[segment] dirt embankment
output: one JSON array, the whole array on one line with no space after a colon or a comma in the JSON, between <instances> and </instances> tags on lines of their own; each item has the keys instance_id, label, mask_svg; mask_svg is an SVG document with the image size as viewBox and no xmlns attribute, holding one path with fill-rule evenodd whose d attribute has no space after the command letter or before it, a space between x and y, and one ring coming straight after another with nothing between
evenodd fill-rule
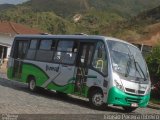
<instances>
[{"instance_id":1,"label":"dirt embankment","mask_svg":"<svg viewBox=\"0 0 160 120\"><path fill-rule=\"evenodd\" d=\"M156 24L151 25L145 28L144 32L147 34L143 35L145 36L141 38L140 41L144 42L145 44L154 46L158 44L160 44L160 23L156 23Z\"/></svg>"}]
</instances>

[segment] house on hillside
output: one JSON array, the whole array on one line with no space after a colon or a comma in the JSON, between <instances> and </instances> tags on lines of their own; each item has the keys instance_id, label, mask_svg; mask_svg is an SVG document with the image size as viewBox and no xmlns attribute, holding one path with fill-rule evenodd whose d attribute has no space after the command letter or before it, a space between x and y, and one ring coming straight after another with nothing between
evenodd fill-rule
<instances>
[{"instance_id":1,"label":"house on hillside","mask_svg":"<svg viewBox=\"0 0 160 120\"><path fill-rule=\"evenodd\" d=\"M4 22L0 21L0 61L1 65L4 61L5 60L7 60L10 53L11 48L13 41L15 35L20 34L39 34L43 32L41 31L36 29L30 28L21 24L10 22Z\"/></svg>"}]
</instances>

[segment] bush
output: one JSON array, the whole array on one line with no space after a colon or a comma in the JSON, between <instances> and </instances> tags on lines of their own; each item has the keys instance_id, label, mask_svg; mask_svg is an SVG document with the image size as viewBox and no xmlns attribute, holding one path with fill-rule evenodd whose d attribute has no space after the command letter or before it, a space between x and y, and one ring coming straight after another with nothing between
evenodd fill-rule
<instances>
[{"instance_id":1,"label":"bush","mask_svg":"<svg viewBox=\"0 0 160 120\"><path fill-rule=\"evenodd\" d=\"M151 94L151 96L155 98L155 97L158 98L156 97L160 98L160 44L158 45L152 49L152 52L146 56L146 60L150 74L152 85L152 89L153 87Z\"/></svg>"}]
</instances>

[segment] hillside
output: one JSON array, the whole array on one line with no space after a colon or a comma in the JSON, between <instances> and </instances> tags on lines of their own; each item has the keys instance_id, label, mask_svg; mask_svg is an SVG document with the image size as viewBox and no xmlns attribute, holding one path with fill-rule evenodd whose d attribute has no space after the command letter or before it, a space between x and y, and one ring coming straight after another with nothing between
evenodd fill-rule
<instances>
[{"instance_id":1,"label":"hillside","mask_svg":"<svg viewBox=\"0 0 160 120\"><path fill-rule=\"evenodd\" d=\"M160 0L119 0L121 1L115 0L58 0L31 0L27 2L19 5L17 5L13 8L9 8L0 13L0 20L5 21L11 21L28 25L29 26L41 29L44 31L54 34L68 34L81 33L81 32L89 34L101 34L113 36L126 39L130 41L138 41L143 35L146 35L144 28L155 23L156 19L151 19L150 15L153 15L158 16L159 14L158 12L154 12L155 9L148 11L147 10L151 8L154 8L160 4ZM78 16L78 20L75 21L76 16ZM142 11L146 11L148 12L143 12L139 14Z\"/></svg>"},{"instance_id":2,"label":"hillside","mask_svg":"<svg viewBox=\"0 0 160 120\"><path fill-rule=\"evenodd\" d=\"M103 11L98 11L95 9L90 9L90 8L86 0L68 0L67 2L63 0L33 0L20 5L18 5L14 8L9 9L0 14L0 20L5 21L13 21L19 23L26 24L32 27L36 27L41 29L44 31L55 34L64 34L77 33L82 32L90 34L98 34L100 28L112 22L118 21L123 19L121 16L116 13L112 13ZM82 17L78 23L74 22L73 18L77 13L81 13ZM62 27L57 27L59 26L64 26ZM64 14L62 16L61 12L62 13Z\"/></svg>"},{"instance_id":3,"label":"hillside","mask_svg":"<svg viewBox=\"0 0 160 120\"><path fill-rule=\"evenodd\" d=\"M53 11L58 15L63 17L67 17L72 15L76 13L80 13L92 9L104 11L111 12L115 12L124 16L128 16L137 15L138 13L148 9L154 8L160 5L160 0L66 0L31 0L23 4L26 6L26 5L31 6L32 9L36 11Z\"/></svg>"},{"instance_id":4,"label":"hillside","mask_svg":"<svg viewBox=\"0 0 160 120\"><path fill-rule=\"evenodd\" d=\"M154 8L158 6L159 4L160 6L160 0L89 0L90 5L97 9L101 10L112 11L116 12L123 16L135 16L139 14L140 12Z\"/></svg>"},{"instance_id":5,"label":"hillside","mask_svg":"<svg viewBox=\"0 0 160 120\"><path fill-rule=\"evenodd\" d=\"M103 29L103 33L106 34L110 34L110 35L118 37L129 41L132 42L142 43L150 45L154 45L160 42L160 6L158 7L157 7L148 11L143 12L138 15L139 16L134 17L131 19L127 21L120 22L110 27L110 29L109 30L107 26L105 29Z\"/></svg>"},{"instance_id":6,"label":"hillside","mask_svg":"<svg viewBox=\"0 0 160 120\"><path fill-rule=\"evenodd\" d=\"M23 3L24 2L29 1L27 0L0 0L0 4L14 4L14 5Z\"/></svg>"},{"instance_id":7,"label":"hillside","mask_svg":"<svg viewBox=\"0 0 160 120\"><path fill-rule=\"evenodd\" d=\"M24 6L28 6L32 8L33 11L40 12L49 12L47 11L51 12L53 11L58 15L64 17L71 16L69 15L74 15L75 13L84 11L88 8L86 8L83 1L87 1L85 0L33 0L29 1L23 4Z\"/></svg>"},{"instance_id":8,"label":"hillside","mask_svg":"<svg viewBox=\"0 0 160 120\"><path fill-rule=\"evenodd\" d=\"M14 7L14 5L10 4L0 4L0 12L2 10L6 10L12 7Z\"/></svg>"},{"instance_id":9,"label":"hillside","mask_svg":"<svg viewBox=\"0 0 160 120\"><path fill-rule=\"evenodd\" d=\"M53 12L36 12L36 13L31 10L30 7L16 7L16 9L14 8L11 9L0 13L0 20L3 21L12 21L18 23L25 24L29 26L34 28L38 28L44 31L55 34L65 34L66 32L67 31L72 32L74 28L74 25L66 20L58 16ZM71 26L73 27L68 27Z\"/></svg>"}]
</instances>

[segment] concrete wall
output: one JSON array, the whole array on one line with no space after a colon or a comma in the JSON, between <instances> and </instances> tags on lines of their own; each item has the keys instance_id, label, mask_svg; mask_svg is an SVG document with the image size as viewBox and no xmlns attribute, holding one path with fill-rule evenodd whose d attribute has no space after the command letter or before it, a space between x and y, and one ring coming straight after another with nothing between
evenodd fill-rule
<instances>
[{"instance_id":1,"label":"concrete wall","mask_svg":"<svg viewBox=\"0 0 160 120\"><path fill-rule=\"evenodd\" d=\"M3 43L5 45L6 44L7 46L7 44L11 46L13 42L14 37L7 35L1 35L0 33L0 43Z\"/></svg>"},{"instance_id":2,"label":"concrete wall","mask_svg":"<svg viewBox=\"0 0 160 120\"><path fill-rule=\"evenodd\" d=\"M8 59L9 55L10 55L11 47L13 43L13 37L8 35L4 35L0 34L0 47L3 48L4 46L5 50L7 46L7 52L5 52L6 55L5 56L7 57L2 59ZM0 55L4 54L2 53L0 53ZM2 52L2 50L0 51ZM1 56L0 57L1 59Z\"/></svg>"}]
</instances>

